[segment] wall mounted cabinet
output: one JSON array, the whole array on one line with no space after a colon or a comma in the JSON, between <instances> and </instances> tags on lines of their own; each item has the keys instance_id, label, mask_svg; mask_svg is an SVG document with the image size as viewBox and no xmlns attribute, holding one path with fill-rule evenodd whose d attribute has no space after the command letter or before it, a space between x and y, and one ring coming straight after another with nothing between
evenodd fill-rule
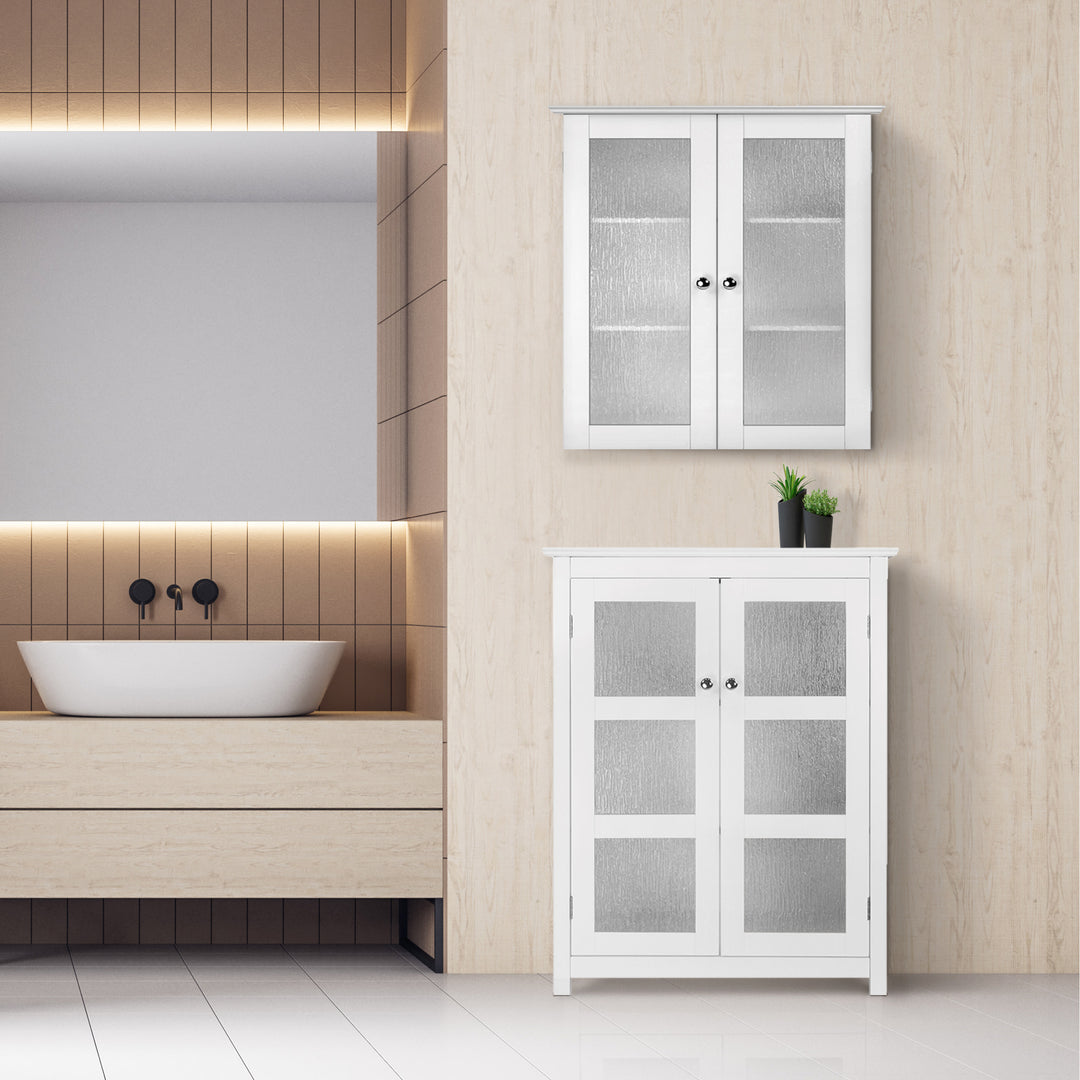
<instances>
[{"instance_id":1,"label":"wall mounted cabinet","mask_svg":"<svg viewBox=\"0 0 1080 1080\"><path fill-rule=\"evenodd\" d=\"M564 114L564 446L569 449L870 448L871 115L879 108L774 110L641 110L557 109Z\"/></svg>"},{"instance_id":2,"label":"wall mounted cabinet","mask_svg":"<svg viewBox=\"0 0 1080 1080\"><path fill-rule=\"evenodd\" d=\"M552 550L555 576L555 993L569 993L571 977L866 976L873 994L886 992L886 586L889 549L663 551Z\"/></svg>"}]
</instances>

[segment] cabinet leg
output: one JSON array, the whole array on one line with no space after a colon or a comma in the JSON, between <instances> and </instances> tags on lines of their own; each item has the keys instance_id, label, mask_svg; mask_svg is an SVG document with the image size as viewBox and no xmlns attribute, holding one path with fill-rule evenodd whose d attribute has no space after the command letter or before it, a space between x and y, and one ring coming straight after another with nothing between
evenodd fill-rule
<instances>
[{"instance_id":1,"label":"cabinet leg","mask_svg":"<svg viewBox=\"0 0 1080 1080\"><path fill-rule=\"evenodd\" d=\"M568 996L571 992L571 980L569 976L563 976L559 975L552 978L553 995L560 996Z\"/></svg>"},{"instance_id":2,"label":"cabinet leg","mask_svg":"<svg viewBox=\"0 0 1080 1080\"><path fill-rule=\"evenodd\" d=\"M887 972L883 969L871 972L869 983L869 993L873 996L882 996L887 995Z\"/></svg>"}]
</instances>

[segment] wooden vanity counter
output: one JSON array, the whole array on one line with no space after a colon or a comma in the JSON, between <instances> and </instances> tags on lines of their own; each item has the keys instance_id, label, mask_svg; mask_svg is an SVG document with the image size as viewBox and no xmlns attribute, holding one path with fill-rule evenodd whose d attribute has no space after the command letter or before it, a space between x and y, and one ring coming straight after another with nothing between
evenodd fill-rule
<instances>
[{"instance_id":1,"label":"wooden vanity counter","mask_svg":"<svg viewBox=\"0 0 1080 1080\"><path fill-rule=\"evenodd\" d=\"M303 717L247 718L110 718L64 717L45 712L0 712L0 896L161 897L211 896L224 897L437 897L442 895L443 722L404 712L322 712Z\"/></svg>"}]
</instances>

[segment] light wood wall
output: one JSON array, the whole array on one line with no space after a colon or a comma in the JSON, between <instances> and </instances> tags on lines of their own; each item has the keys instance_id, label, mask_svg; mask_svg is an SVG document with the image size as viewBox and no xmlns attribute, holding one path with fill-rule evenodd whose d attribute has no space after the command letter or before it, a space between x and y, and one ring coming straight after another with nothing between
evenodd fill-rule
<instances>
[{"instance_id":1,"label":"light wood wall","mask_svg":"<svg viewBox=\"0 0 1080 1080\"><path fill-rule=\"evenodd\" d=\"M384 710L405 707L404 654L392 655L394 609L404 615L404 545L398 542L396 575L390 523L292 522L0 522L0 711L44 708L16 649L17 640L186 639L322 639L347 641L346 651L322 702L322 709ZM221 592L208 621L190 595L191 585L202 576L216 580ZM129 583L141 576L153 581L158 592L143 621L128 594ZM184 609L178 613L164 591L174 581L184 589Z\"/></svg>"},{"instance_id":2,"label":"light wood wall","mask_svg":"<svg viewBox=\"0 0 1080 1080\"><path fill-rule=\"evenodd\" d=\"M41 129L170 130L388 130L405 125L405 0L5 0L0 5L0 130Z\"/></svg>"},{"instance_id":3,"label":"light wood wall","mask_svg":"<svg viewBox=\"0 0 1080 1080\"><path fill-rule=\"evenodd\" d=\"M450 5L448 32L449 289L448 644L448 964L451 971L550 971L551 585L542 545L775 545L775 497L766 482L785 460L841 496L836 545L899 545L890 582L890 962L893 972L1076 971L1077 958L1077 10L1075 1L823 4L815 0L641 2L473 0ZM883 104L874 124L874 448L868 452L565 452L561 447L561 123L547 108L557 104Z\"/></svg>"}]
</instances>

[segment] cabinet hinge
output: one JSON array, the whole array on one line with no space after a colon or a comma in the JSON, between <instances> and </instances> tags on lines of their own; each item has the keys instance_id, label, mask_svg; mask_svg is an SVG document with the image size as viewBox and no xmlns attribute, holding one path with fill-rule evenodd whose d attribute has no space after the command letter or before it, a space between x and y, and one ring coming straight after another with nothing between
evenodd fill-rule
<instances>
[{"instance_id":1,"label":"cabinet hinge","mask_svg":"<svg viewBox=\"0 0 1080 1080\"><path fill-rule=\"evenodd\" d=\"M569 635L572 640L574 633L574 624L573 615L570 615L569 620Z\"/></svg>"},{"instance_id":2,"label":"cabinet hinge","mask_svg":"<svg viewBox=\"0 0 1080 1080\"><path fill-rule=\"evenodd\" d=\"M867 920L870 921L871 917L871 899L872 898L868 897L867 902Z\"/></svg>"},{"instance_id":3,"label":"cabinet hinge","mask_svg":"<svg viewBox=\"0 0 1080 1080\"><path fill-rule=\"evenodd\" d=\"M569 917L572 921L573 917L573 899L572 895L569 899Z\"/></svg>"},{"instance_id":4,"label":"cabinet hinge","mask_svg":"<svg viewBox=\"0 0 1080 1080\"><path fill-rule=\"evenodd\" d=\"M871 617L868 613L867 620L867 636L869 640L871 633Z\"/></svg>"}]
</instances>

